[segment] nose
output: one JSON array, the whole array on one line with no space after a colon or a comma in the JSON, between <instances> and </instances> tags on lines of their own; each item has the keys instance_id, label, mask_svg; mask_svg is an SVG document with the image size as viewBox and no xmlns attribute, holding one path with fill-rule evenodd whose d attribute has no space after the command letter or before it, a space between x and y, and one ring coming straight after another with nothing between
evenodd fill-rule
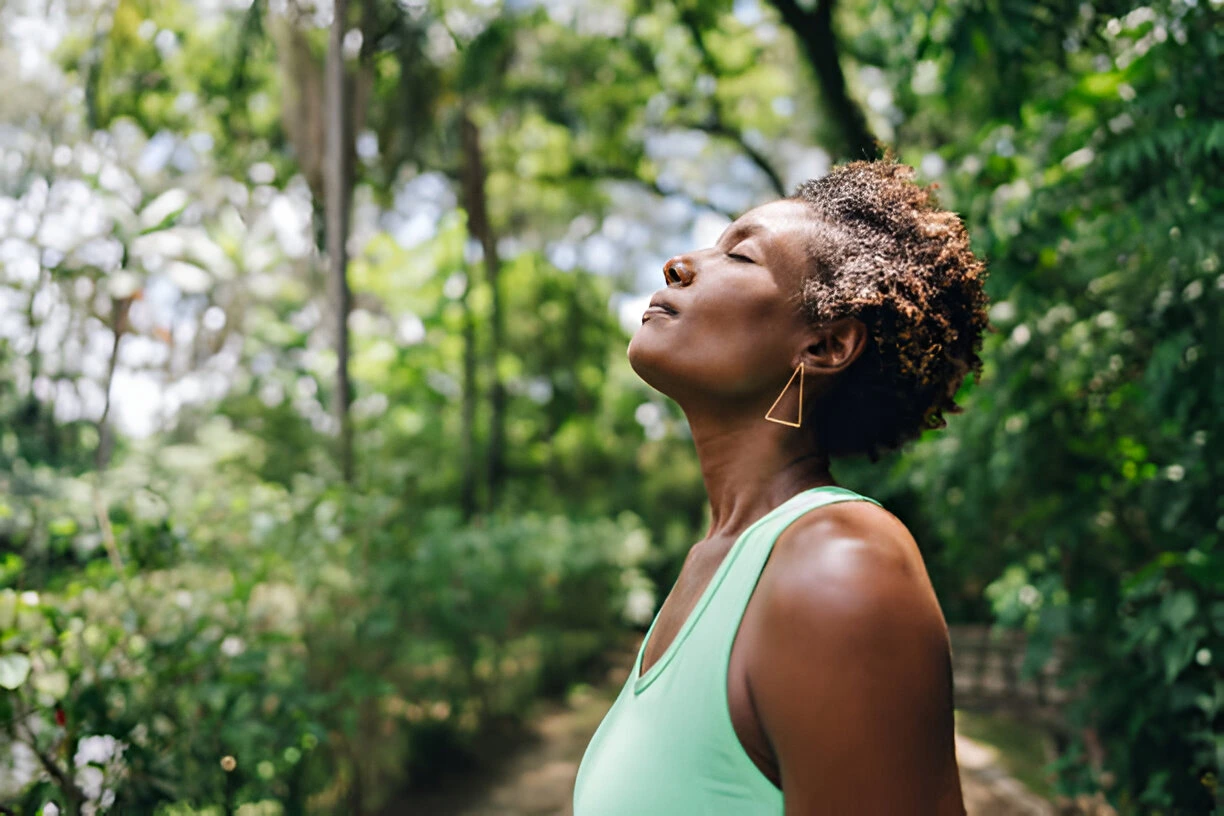
<instances>
[{"instance_id":1,"label":"nose","mask_svg":"<svg viewBox=\"0 0 1224 816\"><path fill-rule=\"evenodd\" d=\"M687 285L692 282L694 276L691 261L682 255L671 257L664 265L663 270L666 284Z\"/></svg>"}]
</instances>

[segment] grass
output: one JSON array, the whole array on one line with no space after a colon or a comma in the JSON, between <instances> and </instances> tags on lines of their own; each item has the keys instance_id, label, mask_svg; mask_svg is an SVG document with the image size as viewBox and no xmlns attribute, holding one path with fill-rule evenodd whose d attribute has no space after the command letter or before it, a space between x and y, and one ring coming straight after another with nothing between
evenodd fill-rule
<instances>
[{"instance_id":1,"label":"grass","mask_svg":"<svg viewBox=\"0 0 1224 816\"><path fill-rule=\"evenodd\" d=\"M1048 799L1054 796L1053 783L1044 769L1050 760L1047 751L1049 738L1042 728L1001 713L982 713L957 710L955 714L956 727L959 733L973 740L990 745L999 751L999 765L1011 776L1023 784L1035 795Z\"/></svg>"}]
</instances>

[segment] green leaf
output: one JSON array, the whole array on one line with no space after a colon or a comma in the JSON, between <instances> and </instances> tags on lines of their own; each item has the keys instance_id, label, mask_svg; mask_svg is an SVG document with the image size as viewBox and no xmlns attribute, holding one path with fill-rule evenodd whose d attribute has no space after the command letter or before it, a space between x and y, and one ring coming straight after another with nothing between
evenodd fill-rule
<instances>
[{"instance_id":1,"label":"green leaf","mask_svg":"<svg viewBox=\"0 0 1224 816\"><path fill-rule=\"evenodd\" d=\"M1199 641L1195 632L1189 631L1165 643L1162 650L1165 674L1165 681L1168 685L1190 664Z\"/></svg>"},{"instance_id":2,"label":"green leaf","mask_svg":"<svg viewBox=\"0 0 1224 816\"><path fill-rule=\"evenodd\" d=\"M1215 601L1211 607L1211 619L1217 633L1224 634L1224 601Z\"/></svg>"},{"instance_id":3,"label":"green leaf","mask_svg":"<svg viewBox=\"0 0 1224 816\"><path fill-rule=\"evenodd\" d=\"M1194 618L1197 608L1196 598L1189 590L1180 590L1165 598L1161 610L1162 619L1175 631L1181 629Z\"/></svg>"},{"instance_id":4,"label":"green leaf","mask_svg":"<svg viewBox=\"0 0 1224 816\"><path fill-rule=\"evenodd\" d=\"M15 690L23 684L29 675L31 664L29 658L22 654L9 654L0 656L0 687L11 690Z\"/></svg>"},{"instance_id":5,"label":"green leaf","mask_svg":"<svg viewBox=\"0 0 1224 816\"><path fill-rule=\"evenodd\" d=\"M189 203L191 198L183 189L175 188L166 191L158 196L143 209L140 215L141 234L147 234L166 229L174 225Z\"/></svg>"}]
</instances>

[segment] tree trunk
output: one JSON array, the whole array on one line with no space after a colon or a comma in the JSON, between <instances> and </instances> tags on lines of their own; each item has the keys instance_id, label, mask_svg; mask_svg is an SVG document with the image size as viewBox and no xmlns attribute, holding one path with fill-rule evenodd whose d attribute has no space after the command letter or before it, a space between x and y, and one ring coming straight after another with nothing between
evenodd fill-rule
<instances>
[{"instance_id":1,"label":"tree trunk","mask_svg":"<svg viewBox=\"0 0 1224 816\"><path fill-rule=\"evenodd\" d=\"M331 409L337 432L337 457L344 481L350 484L353 478L352 430L350 417L351 387L349 376L349 337L347 321L351 310L351 293L347 278L347 243L353 180L353 152L348 101L348 86L343 47L347 26L348 0L334 0L334 15L330 31L325 80L326 125L324 178L329 294L334 314L335 346L337 364Z\"/></svg>"},{"instance_id":2,"label":"tree trunk","mask_svg":"<svg viewBox=\"0 0 1224 816\"><path fill-rule=\"evenodd\" d=\"M504 471L505 390L498 371L497 362L503 343L503 320L499 280L500 260L498 254L496 238L489 220L485 190L487 173L483 161L479 131L465 107L461 117L461 139L463 154L463 195L469 231L479 242L482 250L486 279L490 288L491 311L490 318L490 424L487 463L487 506L491 509L495 505Z\"/></svg>"},{"instance_id":3,"label":"tree trunk","mask_svg":"<svg viewBox=\"0 0 1224 816\"><path fill-rule=\"evenodd\" d=\"M468 279L460 301L463 311L463 386L461 417L461 442L460 446L461 468L460 506L464 520L469 521L477 510L477 499L476 495L478 476L475 441L475 423L477 399L477 376L476 322L470 302L471 284L474 278L472 268L464 268Z\"/></svg>"},{"instance_id":4,"label":"tree trunk","mask_svg":"<svg viewBox=\"0 0 1224 816\"><path fill-rule=\"evenodd\" d=\"M783 21L794 33L817 78L825 108L838 124L842 143L836 153L840 159L875 159L879 152L876 139L869 127L862 109L850 96L840 62L837 38L833 28L834 0L817 0L812 10L803 10L796 0L770 0L779 12Z\"/></svg>"}]
</instances>

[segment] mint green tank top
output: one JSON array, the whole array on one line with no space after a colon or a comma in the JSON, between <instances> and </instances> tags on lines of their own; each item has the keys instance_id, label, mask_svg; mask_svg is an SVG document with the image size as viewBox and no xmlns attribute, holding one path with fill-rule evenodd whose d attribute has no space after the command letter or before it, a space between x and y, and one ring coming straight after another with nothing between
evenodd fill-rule
<instances>
[{"instance_id":1,"label":"mint green tank top","mask_svg":"<svg viewBox=\"0 0 1224 816\"><path fill-rule=\"evenodd\" d=\"M671 644L645 674L639 677L645 647L659 618L657 614L648 630L627 681L589 743L577 773L573 816L778 816L784 812L782 793L761 773L744 750L733 727L727 701L727 676L732 646L744 612L777 537L805 512L833 503L858 500L880 503L842 487L824 486L800 492L749 526L734 543Z\"/></svg>"}]
</instances>

